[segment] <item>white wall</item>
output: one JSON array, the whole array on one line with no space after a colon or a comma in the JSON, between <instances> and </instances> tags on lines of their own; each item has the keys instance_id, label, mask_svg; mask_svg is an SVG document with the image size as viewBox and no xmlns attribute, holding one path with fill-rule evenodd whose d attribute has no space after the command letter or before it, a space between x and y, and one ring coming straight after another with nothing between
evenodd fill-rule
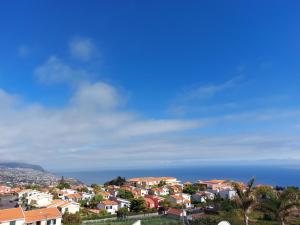
<instances>
[{"instance_id":1,"label":"white wall","mask_svg":"<svg viewBox=\"0 0 300 225\"><path fill-rule=\"evenodd\" d=\"M24 224L24 220L23 219L21 220L16 220L16 225L23 225ZM11 223L9 222L0 222L1 225L8 225Z\"/></svg>"}]
</instances>

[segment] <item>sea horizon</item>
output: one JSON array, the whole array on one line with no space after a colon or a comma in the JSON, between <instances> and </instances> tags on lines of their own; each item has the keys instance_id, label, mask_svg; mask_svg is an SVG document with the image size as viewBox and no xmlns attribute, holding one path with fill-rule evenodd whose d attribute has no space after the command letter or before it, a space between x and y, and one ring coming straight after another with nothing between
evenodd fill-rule
<instances>
[{"instance_id":1,"label":"sea horizon","mask_svg":"<svg viewBox=\"0 0 300 225\"><path fill-rule=\"evenodd\" d=\"M145 177L150 176L154 177L163 176L169 176L174 177L183 182L195 182L199 180L221 179L228 180L232 180L246 182L254 176L256 179L256 184L270 185L275 186L300 186L300 168L291 168L284 166L259 166L255 165L251 166L250 165L242 166L241 165L235 166L223 165L221 166L203 166L167 168L159 168L153 169L149 168L145 169L132 169L102 170L98 169L96 170L64 172L64 171L54 173L58 176L63 176L71 178L75 178L87 184L97 183L102 184L118 176L127 178L138 177Z\"/></svg>"}]
</instances>

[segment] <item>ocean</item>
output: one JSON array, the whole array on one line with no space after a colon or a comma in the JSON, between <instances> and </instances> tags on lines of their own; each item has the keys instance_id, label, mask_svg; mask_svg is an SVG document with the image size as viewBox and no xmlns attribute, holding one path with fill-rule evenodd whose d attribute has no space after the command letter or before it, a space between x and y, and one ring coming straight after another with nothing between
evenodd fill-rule
<instances>
[{"instance_id":1,"label":"ocean","mask_svg":"<svg viewBox=\"0 0 300 225\"><path fill-rule=\"evenodd\" d=\"M88 171L66 172L60 172L55 174L62 176L76 178L87 184L97 183L102 184L118 176L121 176L126 178L152 176L171 176L176 178L183 182L187 181L194 182L198 180L217 179L227 179L247 182L253 175L256 179L256 184L266 184L276 186L300 186L300 169L282 167L260 166L198 166L200 167L178 168L146 169L126 170L114 170Z\"/></svg>"}]
</instances>

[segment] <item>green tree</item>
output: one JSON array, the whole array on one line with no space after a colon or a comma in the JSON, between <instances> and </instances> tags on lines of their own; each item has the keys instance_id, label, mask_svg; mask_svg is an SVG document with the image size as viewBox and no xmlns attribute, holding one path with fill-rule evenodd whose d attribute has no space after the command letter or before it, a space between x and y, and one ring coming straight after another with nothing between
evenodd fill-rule
<instances>
[{"instance_id":1,"label":"green tree","mask_svg":"<svg viewBox=\"0 0 300 225\"><path fill-rule=\"evenodd\" d=\"M137 199L133 199L131 200L130 209L133 212L143 212L146 208L146 203L144 199L142 198L135 198Z\"/></svg>"},{"instance_id":2,"label":"green tree","mask_svg":"<svg viewBox=\"0 0 300 225\"><path fill-rule=\"evenodd\" d=\"M185 185L183 189L183 193L186 193L192 195L196 193L197 191L195 187L193 185L189 184L187 185Z\"/></svg>"},{"instance_id":3,"label":"green tree","mask_svg":"<svg viewBox=\"0 0 300 225\"><path fill-rule=\"evenodd\" d=\"M107 186L112 185L121 186L125 184L126 182L126 181L125 177L118 176L118 177L112 180L105 183L104 185Z\"/></svg>"},{"instance_id":4,"label":"green tree","mask_svg":"<svg viewBox=\"0 0 300 225\"><path fill-rule=\"evenodd\" d=\"M101 191L101 187L97 184L92 184L91 187L92 187L95 194L97 194Z\"/></svg>"},{"instance_id":5,"label":"green tree","mask_svg":"<svg viewBox=\"0 0 300 225\"><path fill-rule=\"evenodd\" d=\"M249 215L248 217L251 207L255 204L254 187L254 183L255 179L253 177L248 183L245 190L243 189L239 183L232 183L233 186L237 194L237 196L236 200L237 204L241 209L243 215L244 223L246 225L250 224L249 223Z\"/></svg>"},{"instance_id":6,"label":"green tree","mask_svg":"<svg viewBox=\"0 0 300 225\"><path fill-rule=\"evenodd\" d=\"M98 203L99 203L103 200L103 196L99 194L97 194L90 200L89 205L91 208L97 208Z\"/></svg>"},{"instance_id":7,"label":"green tree","mask_svg":"<svg viewBox=\"0 0 300 225\"><path fill-rule=\"evenodd\" d=\"M287 190L275 192L277 191L275 191L266 193L266 194L265 198L261 198L260 201L260 206L262 210L264 210L272 215L279 223L279 224L283 225L287 222L287 218L290 216L291 212L292 209L297 208L299 209L300 206L299 195L298 191L295 189L285 189Z\"/></svg>"},{"instance_id":8,"label":"green tree","mask_svg":"<svg viewBox=\"0 0 300 225\"><path fill-rule=\"evenodd\" d=\"M198 191L206 191L207 189L207 185L205 184L196 183L192 184L194 188Z\"/></svg>"},{"instance_id":9,"label":"green tree","mask_svg":"<svg viewBox=\"0 0 300 225\"><path fill-rule=\"evenodd\" d=\"M88 200L84 199L83 199L79 201L80 206L83 207L87 207L88 205Z\"/></svg>"},{"instance_id":10,"label":"green tree","mask_svg":"<svg viewBox=\"0 0 300 225\"><path fill-rule=\"evenodd\" d=\"M117 212L117 216L119 219L123 219L127 217L129 213L128 208L126 207L122 207L124 208L120 208Z\"/></svg>"},{"instance_id":11,"label":"green tree","mask_svg":"<svg viewBox=\"0 0 300 225\"><path fill-rule=\"evenodd\" d=\"M108 215L108 212L104 209L100 209L99 211L99 215L102 217Z\"/></svg>"},{"instance_id":12,"label":"green tree","mask_svg":"<svg viewBox=\"0 0 300 225\"><path fill-rule=\"evenodd\" d=\"M130 200L130 199L134 198L134 195L132 194L133 193L127 190L119 189L118 192L117 197Z\"/></svg>"},{"instance_id":13,"label":"green tree","mask_svg":"<svg viewBox=\"0 0 300 225\"><path fill-rule=\"evenodd\" d=\"M166 181L160 181L158 185L158 187L162 187L166 185Z\"/></svg>"},{"instance_id":14,"label":"green tree","mask_svg":"<svg viewBox=\"0 0 300 225\"><path fill-rule=\"evenodd\" d=\"M64 213L62 218L63 222L64 225L80 225L82 224L82 220L80 215L79 213L71 214L67 212L65 213Z\"/></svg>"},{"instance_id":15,"label":"green tree","mask_svg":"<svg viewBox=\"0 0 300 225\"><path fill-rule=\"evenodd\" d=\"M61 190L64 189L69 189L70 188L70 184L65 182L66 183L59 183L57 186L57 188Z\"/></svg>"}]
</instances>

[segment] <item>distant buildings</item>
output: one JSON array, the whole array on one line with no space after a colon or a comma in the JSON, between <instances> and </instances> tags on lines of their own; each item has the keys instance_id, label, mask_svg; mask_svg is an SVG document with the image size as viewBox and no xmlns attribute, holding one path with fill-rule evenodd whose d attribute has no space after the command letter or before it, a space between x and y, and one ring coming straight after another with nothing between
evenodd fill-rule
<instances>
[{"instance_id":1,"label":"distant buildings","mask_svg":"<svg viewBox=\"0 0 300 225\"><path fill-rule=\"evenodd\" d=\"M3 186L5 185L1 186L0 187L0 195L8 194L11 193L11 188L7 186Z\"/></svg>"},{"instance_id":2,"label":"distant buildings","mask_svg":"<svg viewBox=\"0 0 300 225\"><path fill-rule=\"evenodd\" d=\"M136 187L149 187L155 185L164 184L171 185L175 185L180 183L176 178L172 177L144 177L142 178L132 178L128 180L129 184Z\"/></svg>"}]
</instances>

